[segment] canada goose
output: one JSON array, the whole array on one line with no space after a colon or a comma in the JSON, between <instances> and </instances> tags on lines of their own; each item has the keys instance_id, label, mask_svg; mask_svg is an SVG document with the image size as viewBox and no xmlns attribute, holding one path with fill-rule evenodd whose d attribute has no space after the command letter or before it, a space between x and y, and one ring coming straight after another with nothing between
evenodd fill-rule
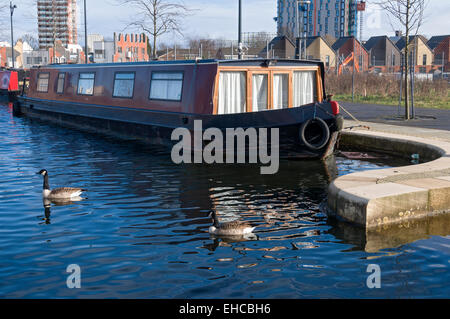
<instances>
[{"instance_id":1,"label":"canada goose","mask_svg":"<svg viewBox=\"0 0 450 319\"><path fill-rule=\"evenodd\" d=\"M242 235L251 233L255 228L247 223L239 221L235 221L223 223L219 222L216 212L212 211L208 216L213 218L213 225L209 229L209 233L216 235L223 236L231 236Z\"/></svg>"},{"instance_id":2,"label":"canada goose","mask_svg":"<svg viewBox=\"0 0 450 319\"><path fill-rule=\"evenodd\" d=\"M48 175L47 170L43 169L37 173L44 177L43 190L43 198L51 200L60 200L69 199L71 200L80 198L81 193L86 189L64 187L51 190L49 186Z\"/></svg>"}]
</instances>

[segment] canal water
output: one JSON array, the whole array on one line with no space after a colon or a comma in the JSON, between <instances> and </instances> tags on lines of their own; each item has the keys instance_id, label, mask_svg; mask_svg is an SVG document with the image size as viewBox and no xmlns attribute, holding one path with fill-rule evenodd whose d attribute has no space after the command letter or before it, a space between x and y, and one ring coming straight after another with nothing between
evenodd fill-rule
<instances>
[{"instance_id":1,"label":"canal water","mask_svg":"<svg viewBox=\"0 0 450 319\"><path fill-rule=\"evenodd\" d=\"M373 233L328 219L323 210L330 178L360 170L405 164L397 161L381 162L352 161L337 157L326 164L313 161L282 161L278 175L261 177L258 166L226 165L216 166L194 165L180 166L173 164L165 150L89 134L26 118L14 118L10 107L0 104L0 297L5 298L347 298L448 297L450 292L450 247L448 219L401 225L393 229L380 229ZM46 205L42 201L42 177L35 173L43 168L49 170L50 186L80 186L88 189L86 200L68 205ZM212 238L207 231L211 223L207 213L215 209L223 221L240 219L257 225L254 236L230 239ZM67 267L73 264L79 265L81 272L81 289L69 289L66 284L68 276ZM369 289L367 283L369 264L377 264L381 270L381 289Z\"/></svg>"}]
</instances>

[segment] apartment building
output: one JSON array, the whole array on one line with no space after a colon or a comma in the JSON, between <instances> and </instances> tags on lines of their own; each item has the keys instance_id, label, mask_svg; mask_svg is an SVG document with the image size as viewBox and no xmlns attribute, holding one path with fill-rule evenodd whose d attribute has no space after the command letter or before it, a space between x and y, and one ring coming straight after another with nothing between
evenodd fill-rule
<instances>
[{"instance_id":1,"label":"apartment building","mask_svg":"<svg viewBox=\"0 0 450 319\"><path fill-rule=\"evenodd\" d=\"M53 46L56 40L60 40L64 46L71 44L77 44L78 40L77 29L77 5L76 0L37 0L38 26L38 32L40 49L47 49Z\"/></svg>"},{"instance_id":2,"label":"apartment building","mask_svg":"<svg viewBox=\"0 0 450 319\"><path fill-rule=\"evenodd\" d=\"M357 6L360 1L354 0L310 0L308 5L305 1L293 0L277 0L277 31L279 35L286 35L292 38L301 37L305 32L307 36L321 36L330 35L336 38L348 36L356 36L358 21L358 13Z\"/></svg>"}]
</instances>

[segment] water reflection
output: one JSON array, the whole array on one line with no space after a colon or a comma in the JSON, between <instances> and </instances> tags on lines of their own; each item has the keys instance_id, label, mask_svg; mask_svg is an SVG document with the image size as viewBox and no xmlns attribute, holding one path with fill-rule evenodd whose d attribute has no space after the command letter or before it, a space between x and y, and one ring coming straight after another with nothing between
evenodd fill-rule
<instances>
[{"instance_id":1,"label":"water reflection","mask_svg":"<svg viewBox=\"0 0 450 319\"><path fill-rule=\"evenodd\" d=\"M370 252L394 248L377 261L383 268L383 277L392 282L379 294L387 296L423 295L419 288L398 293L401 273L414 262L420 269L411 273L412 278L431 287L427 295L443 296L446 276L436 274L448 264L448 256L439 251L430 257L422 248L401 244L416 240L412 233L439 234L438 231L422 231L416 227L431 229L439 226L414 226L406 240L387 241L397 233L366 234L327 218L322 207L330 181L337 176L364 169L383 167L386 163L356 161L334 158L324 163L316 161L281 161L279 174L262 176L258 165L173 165L167 150L88 134L25 118L13 118L9 112L0 108L0 228L0 264L2 268L0 296L47 298L51 297L122 298L252 298L380 297L376 292L367 292L365 262L382 254ZM81 185L89 190L85 200L74 202L42 202L42 185L36 182L35 173L41 166L51 170L53 178L61 185ZM211 210L217 211L222 221L241 220L257 226L251 237L217 238L207 233L212 220L207 216ZM83 289L75 291L65 289L66 266L72 263L83 265ZM407 255L410 261L400 260ZM395 256L396 260L385 258Z\"/></svg>"},{"instance_id":2,"label":"water reflection","mask_svg":"<svg viewBox=\"0 0 450 319\"><path fill-rule=\"evenodd\" d=\"M450 216L447 214L438 214L434 216L421 219L411 220L397 224L381 226L370 230L366 230L347 223L334 220L328 221L332 227L329 231L329 233L347 243L354 245L354 250L360 250L372 253L385 249L394 248L423 239L427 239L433 236L446 236L450 235Z\"/></svg>"}]
</instances>

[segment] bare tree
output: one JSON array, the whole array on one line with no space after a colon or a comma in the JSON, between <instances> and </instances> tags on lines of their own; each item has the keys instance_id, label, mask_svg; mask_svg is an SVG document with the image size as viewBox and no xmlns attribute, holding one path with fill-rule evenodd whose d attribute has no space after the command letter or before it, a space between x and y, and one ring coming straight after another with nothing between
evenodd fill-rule
<instances>
[{"instance_id":1,"label":"bare tree","mask_svg":"<svg viewBox=\"0 0 450 319\"><path fill-rule=\"evenodd\" d=\"M157 58L157 41L159 37L167 33L172 32L182 35L182 21L189 15L192 10L184 4L183 0L117 0L121 5L133 6L136 10L136 14L133 18L134 21L129 23L127 27L133 27L143 31L150 35L153 39L152 54L152 58Z\"/></svg>"},{"instance_id":2,"label":"bare tree","mask_svg":"<svg viewBox=\"0 0 450 319\"><path fill-rule=\"evenodd\" d=\"M9 17L8 10L7 11L8 6L5 4L0 4L0 41L4 36L5 38L6 34L5 29L6 31L8 27L7 25L7 21L8 21L7 17Z\"/></svg>"},{"instance_id":3,"label":"bare tree","mask_svg":"<svg viewBox=\"0 0 450 319\"><path fill-rule=\"evenodd\" d=\"M410 115L408 93L409 87L408 82L408 75L410 44L410 35L417 36L419 30L423 23L424 11L428 1L426 0L383 0L376 3L387 12L391 20L391 25L394 26L392 19L398 24L400 24L403 28L405 36L404 58L405 78L405 85L404 89L405 99L405 117L408 121L410 119Z\"/></svg>"},{"instance_id":4,"label":"bare tree","mask_svg":"<svg viewBox=\"0 0 450 319\"><path fill-rule=\"evenodd\" d=\"M39 42L37 38L33 35L28 33L23 35L22 34L21 39L25 42L26 42L30 45L33 50L38 50L39 48Z\"/></svg>"}]
</instances>

